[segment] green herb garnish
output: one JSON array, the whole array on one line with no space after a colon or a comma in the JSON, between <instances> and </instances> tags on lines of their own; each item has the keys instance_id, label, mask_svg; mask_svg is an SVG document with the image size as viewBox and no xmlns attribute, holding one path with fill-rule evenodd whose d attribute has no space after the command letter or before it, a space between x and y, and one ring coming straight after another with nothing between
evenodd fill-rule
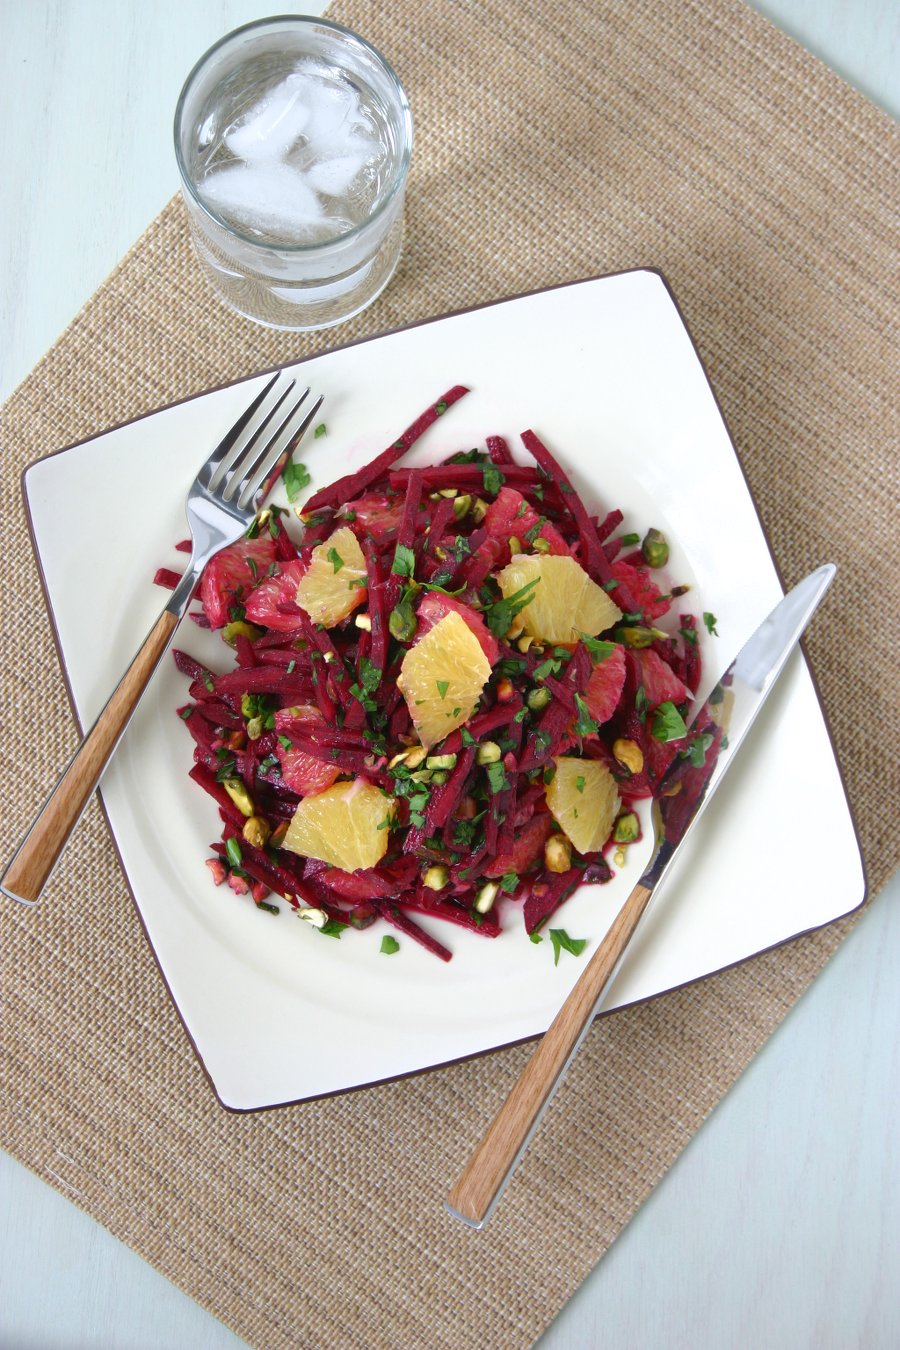
<instances>
[{"instance_id":1,"label":"green herb garnish","mask_svg":"<svg viewBox=\"0 0 900 1350\"><path fill-rule=\"evenodd\" d=\"M342 933L348 925L333 919L328 919L324 925L317 930L323 935L339 939Z\"/></svg>"},{"instance_id":2,"label":"green herb garnish","mask_svg":"<svg viewBox=\"0 0 900 1350\"><path fill-rule=\"evenodd\" d=\"M703 733L695 738L691 743L687 753L691 765L698 768L703 767L706 759L706 752L712 744L714 739L713 735L709 733Z\"/></svg>"},{"instance_id":3,"label":"green herb garnish","mask_svg":"<svg viewBox=\"0 0 900 1350\"><path fill-rule=\"evenodd\" d=\"M391 572L396 575L413 577L415 568L415 554L411 548L399 543L396 548Z\"/></svg>"},{"instance_id":4,"label":"green herb garnish","mask_svg":"<svg viewBox=\"0 0 900 1350\"><path fill-rule=\"evenodd\" d=\"M554 965L558 965L560 952L564 950L572 955L579 956L587 944L587 939L572 939L564 929L550 929L549 933L554 953Z\"/></svg>"},{"instance_id":5,"label":"green herb garnish","mask_svg":"<svg viewBox=\"0 0 900 1350\"><path fill-rule=\"evenodd\" d=\"M575 735L583 737L598 733L599 728L598 723L592 719L587 705L582 696L576 693L574 697L578 714L574 727Z\"/></svg>"},{"instance_id":6,"label":"green herb garnish","mask_svg":"<svg viewBox=\"0 0 900 1350\"><path fill-rule=\"evenodd\" d=\"M561 670L561 662L552 658L549 658L534 669L533 674L533 678L540 680L551 674L555 675Z\"/></svg>"},{"instance_id":7,"label":"green herb garnish","mask_svg":"<svg viewBox=\"0 0 900 1350\"><path fill-rule=\"evenodd\" d=\"M667 701L660 704L653 713L651 728L651 732L655 739L665 742L683 739L686 735L687 729L683 718L673 702Z\"/></svg>"},{"instance_id":8,"label":"green herb garnish","mask_svg":"<svg viewBox=\"0 0 900 1350\"><path fill-rule=\"evenodd\" d=\"M540 577L536 577L510 596L495 602L485 612L484 616L491 633L497 637L503 637L510 627L515 616L534 598L532 594L534 587L539 584Z\"/></svg>"},{"instance_id":9,"label":"green herb garnish","mask_svg":"<svg viewBox=\"0 0 900 1350\"><path fill-rule=\"evenodd\" d=\"M359 671L360 679L363 688L368 694L376 691L381 683L381 670L365 656L360 659Z\"/></svg>"},{"instance_id":10,"label":"green herb garnish","mask_svg":"<svg viewBox=\"0 0 900 1350\"><path fill-rule=\"evenodd\" d=\"M283 471L283 480L289 501L293 502L304 488L310 484L311 476L304 464L289 459Z\"/></svg>"},{"instance_id":11,"label":"green herb garnish","mask_svg":"<svg viewBox=\"0 0 900 1350\"><path fill-rule=\"evenodd\" d=\"M482 469L484 490L489 495L496 496L499 492L505 481L505 477L496 466L487 463Z\"/></svg>"},{"instance_id":12,"label":"green herb garnish","mask_svg":"<svg viewBox=\"0 0 900 1350\"><path fill-rule=\"evenodd\" d=\"M589 654L593 665L598 665L611 655L619 644L594 638L587 634L581 632L580 640L585 647Z\"/></svg>"},{"instance_id":13,"label":"green herb garnish","mask_svg":"<svg viewBox=\"0 0 900 1350\"><path fill-rule=\"evenodd\" d=\"M392 935L385 935L382 939L380 949L380 953L390 955L394 954L401 948L399 943Z\"/></svg>"}]
</instances>

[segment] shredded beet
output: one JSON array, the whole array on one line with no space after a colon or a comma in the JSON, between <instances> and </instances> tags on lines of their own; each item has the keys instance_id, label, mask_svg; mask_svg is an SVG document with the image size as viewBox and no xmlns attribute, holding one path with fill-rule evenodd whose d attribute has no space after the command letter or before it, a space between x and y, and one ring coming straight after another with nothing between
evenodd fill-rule
<instances>
[{"instance_id":1,"label":"shredded beet","mask_svg":"<svg viewBox=\"0 0 900 1350\"><path fill-rule=\"evenodd\" d=\"M302 532L273 509L252 546L245 539L203 576L200 622L221 630L232 649L226 670L213 671L181 650L173 658L189 684L189 702L179 709L195 748L191 777L217 804L223 832L206 863L216 884L223 880L266 910L269 890L328 925L331 934L384 922L446 962L453 953L410 916L415 914L495 938L512 914L533 934L579 885L609 880L615 828L600 851L580 856L571 841L553 853L565 816L555 819L548 788L562 759L572 755L613 775L623 818L637 799L650 795L670 763L681 757L686 803L699 784L705 746L719 744L715 731L682 730L701 672L694 617L670 613L674 592L646 563L633 535L615 534L624 520L620 509L589 510L554 455L532 430L520 438L535 463L518 463L506 438L490 434L481 449L457 451L426 467L396 467L398 459L468 390L454 386L369 464L314 493L302 510ZM522 618L531 597L504 596L498 577L513 553L567 555L612 596L623 616L610 630L561 645L524 632ZM285 847L285 830L315 797L336 788L354 798L355 784L381 790L386 797L382 860L355 871L343 870L345 835L325 827L317 857L303 857ZM360 546L366 575L347 584L365 591L324 623L306 613L297 590L314 557L328 556L331 587L340 601L345 560L328 544L333 534L350 526ZM426 686L410 688L405 662L409 652L453 615L475 644ZM481 687L460 725L460 707L447 706L448 729L418 740L423 705L465 697L450 692L472 667ZM178 574L160 568L157 583L174 586Z\"/></svg>"},{"instance_id":2,"label":"shredded beet","mask_svg":"<svg viewBox=\"0 0 900 1350\"><path fill-rule=\"evenodd\" d=\"M378 482L393 463L402 456L449 407L469 391L465 386L454 386L419 416L401 436L369 464L355 473L345 476L312 496L305 505L305 512L314 512L325 506L337 506L348 503Z\"/></svg>"}]
</instances>

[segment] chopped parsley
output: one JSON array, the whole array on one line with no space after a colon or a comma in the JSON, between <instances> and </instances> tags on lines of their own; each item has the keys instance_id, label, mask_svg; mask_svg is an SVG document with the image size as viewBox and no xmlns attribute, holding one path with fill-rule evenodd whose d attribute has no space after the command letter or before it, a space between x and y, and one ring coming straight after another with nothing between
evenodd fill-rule
<instances>
[{"instance_id":1,"label":"chopped parsley","mask_svg":"<svg viewBox=\"0 0 900 1350\"><path fill-rule=\"evenodd\" d=\"M717 629L717 620L715 615L707 611L703 611L703 621L710 636L718 636Z\"/></svg>"},{"instance_id":2,"label":"chopped parsley","mask_svg":"<svg viewBox=\"0 0 900 1350\"><path fill-rule=\"evenodd\" d=\"M399 943L392 935L385 935L382 939L380 949L380 953L390 955L394 954L401 948Z\"/></svg>"},{"instance_id":3,"label":"chopped parsley","mask_svg":"<svg viewBox=\"0 0 900 1350\"><path fill-rule=\"evenodd\" d=\"M360 660L359 671L360 681L365 692L371 694L377 690L381 682L381 670L364 655Z\"/></svg>"},{"instance_id":4,"label":"chopped parsley","mask_svg":"<svg viewBox=\"0 0 900 1350\"><path fill-rule=\"evenodd\" d=\"M559 673L562 663L558 660L549 657L548 659L535 668L533 672L533 679L542 680L547 676Z\"/></svg>"},{"instance_id":5,"label":"chopped parsley","mask_svg":"<svg viewBox=\"0 0 900 1350\"><path fill-rule=\"evenodd\" d=\"M667 701L660 704L654 712L652 717L651 732L655 739L665 742L683 739L688 732L683 718L673 702Z\"/></svg>"},{"instance_id":6,"label":"chopped parsley","mask_svg":"<svg viewBox=\"0 0 900 1350\"><path fill-rule=\"evenodd\" d=\"M413 577L415 569L415 555L413 550L406 545L398 544L396 548L392 569L394 575Z\"/></svg>"},{"instance_id":7,"label":"chopped parsley","mask_svg":"<svg viewBox=\"0 0 900 1350\"><path fill-rule=\"evenodd\" d=\"M505 481L505 477L496 466L489 464L485 464L482 470L484 491L489 495L496 496L499 492Z\"/></svg>"},{"instance_id":8,"label":"chopped parsley","mask_svg":"<svg viewBox=\"0 0 900 1350\"><path fill-rule=\"evenodd\" d=\"M503 637L510 627L515 616L534 598L532 592L539 582L539 576L508 597L496 601L485 610L484 618L492 634L497 637Z\"/></svg>"},{"instance_id":9,"label":"chopped parsley","mask_svg":"<svg viewBox=\"0 0 900 1350\"><path fill-rule=\"evenodd\" d=\"M285 466L283 473L283 479L287 495L290 502L294 502L304 488L310 484L311 476L304 464L289 460Z\"/></svg>"},{"instance_id":10,"label":"chopped parsley","mask_svg":"<svg viewBox=\"0 0 900 1350\"><path fill-rule=\"evenodd\" d=\"M579 956L587 944L587 939L572 939L564 929L550 929L549 933L554 953L554 965L558 965L560 954L563 950L575 956Z\"/></svg>"},{"instance_id":11,"label":"chopped parsley","mask_svg":"<svg viewBox=\"0 0 900 1350\"><path fill-rule=\"evenodd\" d=\"M706 759L706 753L713 742L714 738L711 733L703 733L693 739L686 753L692 766L698 768L703 767Z\"/></svg>"},{"instance_id":12,"label":"chopped parsley","mask_svg":"<svg viewBox=\"0 0 900 1350\"><path fill-rule=\"evenodd\" d=\"M581 642L589 653L593 665L598 665L612 655L619 644L594 638L583 632L580 636Z\"/></svg>"},{"instance_id":13,"label":"chopped parsley","mask_svg":"<svg viewBox=\"0 0 900 1350\"><path fill-rule=\"evenodd\" d=\"M576 693L574 697L578 714L574 727L575 736L583 737L598 733L599 728L597 722L592 719L587 705L582 696Z\"/></svg>"},{"instance_id":14,"label":"chopped parsley","mask_svg":"<svg viewBox=\"0 0 900 1350\"><path fill-rule=\"evenodd\" d=\"M345 564L343 559L335 547L331 547L328 551L326 556L333 566L335 575L342 569Z\"/></svg>"},{"instance_id":15,"label":"chopped parsley","mask_svg":"<svg viewBox=\"0 0 900 1350\"><path fill-rule=\"evenodd\" d=\"M322 935L339 939L342 933L348 925L333 919L328 919L324 925L318 930Z\"/></svg>"},{"instance_id":16,"label":"chopped parsley","mask_svg":"<svg viewBox=\"0 0 900 1350\"><path fill-rule=\"evenodd\" d=\"M375 712L378 707L377 702L357 683L352 683L349 688L349 692L352 697L358 701L367 712Z\"/></svg>"},{"instance_id":17,"label":"chopped parsley","mask_svg":"<svg viewBox=\"0 0 900 1350\"><path fill-rule=\"evenodd\" d=\"M455 822L453 840L454 846L469 848L473 843L477 834L478 824L478 817L470 820L459 820Z\"/></svg>"}]
</instances>

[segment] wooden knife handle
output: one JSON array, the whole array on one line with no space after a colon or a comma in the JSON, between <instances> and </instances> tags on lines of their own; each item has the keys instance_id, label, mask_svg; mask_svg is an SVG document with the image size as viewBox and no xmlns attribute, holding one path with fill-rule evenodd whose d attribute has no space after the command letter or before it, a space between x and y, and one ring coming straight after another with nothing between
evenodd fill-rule
<instances>
[{"instance_id":1,"label":"wooden knife handle","mask_svg":"<svg viewBox=\"0 0 900 1350\"><path fill-rule=\"evenodd\" d=\"M0 883L4 891L13 898L32 904L37 900L66 842L97 784L107 763L174 631L179 616L165 609L90 731L79 747L15 854Z\"/></svg>"},{"instance_id":2,"label":"wooden knife handle","mask_svg":"<svg viewBox=\"0 0 900 1350\"><path fill-rule=\"evenodd\" d=\"M487 1221L577 1048L589 1029L595 1009L649 901L651 890L639 883L632 891L510 1093L449 1194L448 1209L470 1226L480 1228Z\"/></svg>"}]
</instances>

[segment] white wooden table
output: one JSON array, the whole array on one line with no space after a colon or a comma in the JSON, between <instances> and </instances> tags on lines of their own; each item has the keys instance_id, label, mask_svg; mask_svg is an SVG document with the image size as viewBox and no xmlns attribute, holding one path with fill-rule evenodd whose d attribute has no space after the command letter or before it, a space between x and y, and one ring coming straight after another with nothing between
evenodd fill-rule
<instances>
[{"instance_id":1,"label":"white wooden table","mask_svg":"<svg viewBox=\"0 0 900 1350\"><path fill-rule=\"evenodd\" d=\"M724 1350L850 1350L898 1350L900 1339L900 877L895 879L542 1339L541 1350ZM218 36L272 9L241 0L0 0L0 88L7 132L0 140L0 306L0 398L16 386L178 186L169 130L176 97L189 66ZM0 1345L5 1350L181 1350L232 1350L243 1343L71 1203L0 1153ZM895 0L757 0L757 7L892 113L900 116L900 7Z\"/></svg>"}]
</instances>

